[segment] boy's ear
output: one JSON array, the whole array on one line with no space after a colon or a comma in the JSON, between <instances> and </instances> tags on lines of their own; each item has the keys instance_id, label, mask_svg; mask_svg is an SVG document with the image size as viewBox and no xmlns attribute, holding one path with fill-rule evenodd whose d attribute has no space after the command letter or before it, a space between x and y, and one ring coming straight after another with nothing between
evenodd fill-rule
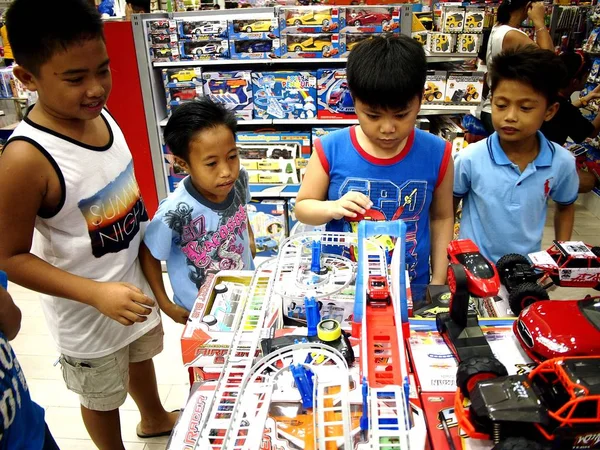
<instances>
[{"instance_id":1,"label":"boy's ear","mask_svg":"<svg viewBox=\"0 0 600 450\"><path fill-rule=\"evenodd\" d=\"M546 122L552 119L558 111L560 106L561 105L557 102L556 102L549 106L546 112L544 119Z\"/></svg>"},{"instance_id":2,"label":"boy's ear","mask_svg":"<svg viewBox=\"0 0 600 450\"><path fill-rule=\"evenodd\" d=\"M30 91L37 91L37 87L36 85L35 78L32 73L27 70L23 67L19 65L15 65L13 68L13 73L15 77L21 81L26 88Z\"/></svg>"},{"instance_id":3,"label":"boy's ear","mask_svg":"<svg viewBox=\"0 0 600 450\"><path fill-rule=\"evenodd\" d=\"M189 173L189 166L187 162L183 159L177 156L174 156L174 162L183 169L187 172Z\"/></svg>"}]
</instances>

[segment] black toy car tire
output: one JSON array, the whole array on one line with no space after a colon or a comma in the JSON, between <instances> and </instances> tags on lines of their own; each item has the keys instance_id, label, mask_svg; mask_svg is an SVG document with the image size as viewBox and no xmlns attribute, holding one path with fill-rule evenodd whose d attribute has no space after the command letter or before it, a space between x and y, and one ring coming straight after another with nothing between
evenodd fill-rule
<instances>
[{"instance_id":1,"label":"black toy car tire","mask_svg":"<svg viewBox=\"0 0 600 450\"><path fill-rule=\"evenodd\" d=\"M461 362L458 367L456 377L456 382L464 397L470 398L470 388L474 387L474 378L478 376L477 381L489 378L494 378L508 375L506 368L500 361L492 357L480 357L476 356ZM490 376L484 377L480 377L485 374Z\"/></svg>"},{"instance_id":2,"label":"black toy car tire","mask_svg":"<svg viewBox=\"0 0 600 450\"><path fill-rule=\"evenodd\" d=\"M596 256L600 258L600 246L594 246L590 248L592 249L591 250ZM595 290L600 291L600 283L598 283L594 288Z\"/></svg>"},{"instance_id":3,"label":"black toy car tire","mask_svg":"<svg viewBox=\"0 0 600 450\"><path fill-rule=\"evenodd\" d=\"M441 335L445 333L447 329L445 323L445 321L449 319L449 313L441 312L436 314L436 327L439 334Z\"/></svg>"},{"instance_id":4,"label":"black toy car tire","mask_svg":"<svg viewBox=\"0 0 600 450\"><path fill-rule=\"evenodd\" d=\"M504 284L504 274L507 272L512 272L517 265L522 264L530 264L529 260L524 256L520 254L512 253L503 256L497 261L496 266L499 275L502 283Z\"/></svg>"},{"instance_id":5,"label":"black toy car tire","mask_svg":"<svg viewBox=\"0 0 600 450\"><path fill-rule=\"evenodd\" d=\"M535 283L528 282L530 283L524 283L519 286L509 294L509 305L514 315L518 316L524 308L538 301L549 300L548 292L541 286Z\"/></svg>"},{"instance_id":6,"label":"black toy car tire","mask_svg":"<svg viewBox=\"0 0 600 450\"><path fill-rule=\"evenodd\" d=\"M520 437L512 437L502 441L494 446L492 450L543 450L543 448L538 442L532 441L528 439Z\"/></svg>"}]
</instances>

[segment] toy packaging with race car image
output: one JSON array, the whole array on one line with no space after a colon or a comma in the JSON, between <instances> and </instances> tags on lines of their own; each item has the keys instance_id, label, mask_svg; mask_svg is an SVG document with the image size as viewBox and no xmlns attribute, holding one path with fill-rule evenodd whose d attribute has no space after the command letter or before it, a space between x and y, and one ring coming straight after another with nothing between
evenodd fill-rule
<instances>
[{"instance_id":1,"label":"toy packaging with race car image","mask_svg":"<svg viewBox=\"0 0 600 450\"><path fill-rule=\"evenodd\" d=\"M224 59L229 58L229 41L226 39L221 39L215 36L214 39L203 41L180 41L180 56L181 60L201 60Z\"/></svg>"},{"instance_id":2,"label":"toy packaging with race car image","mask_svg":"<svg viewBox=\"0 0 600 450\"><path fill-rule=\"evenodd\" d=\"M180 60L180 53L178 45L177 32L177 25L176 20L160 19L158 20L151 20L146 23L150 57L151 61L156 62L168 62Z\"/></svg>"},{"instance_id":3,"label":"toy packaging with race car image","mask_svg":"<svg viewBox=\"0 0 600 450\"><path fill-rule=\"evenodd\" d=\"M398 33L400 28L400 7L375 6L350 6L341 8L340 13L340 32L369 33L374 33L389 32Z\"/></svg>"},{"instance_id":4,"label":"toy packaging with race car image","mask_svg":"<svg viewBox=\"0 0 600 450\"><path fill-rule=\"evenodd\" d=\"M361 42L372 38L376 36L382 36L386 34L382 33L357 33L354 32L350 33L340 33L339 40L339 45L340 57L348 57L353 48Z\"/></svg>"},{"instance_id":5,"label":"toy packaging with race car image","mask_svg":"<svg viewBox=\"0 0 600 450\"><path fill-rule=\"evenodd\" d=\"M281 54L281 40L278 38L261 38L259 39L230 39L230 51L232 59L267 59L278 58Z\"/></svg>"},{"instance_id":6,"label":"toy packaging with race car image","mask_svg":"<svg viewBox=\"0 0 600 450\"><path fill-rule=\"evenodd\" d=\"M281 58L337 58L340 52L339 47L339 35L330 33L305 33L300 32L296 33L283 34L281 38Z\"/></svg>"},{"instance_id":7,"label":"toy packaging with race car image","mask_svg":"<svg viewBox=\"0 0 600 450\"><path fill-rule=\"evenodd\" d=\"M167 112L169 116L177 107L185 103L196 100L203 96L203 90L201 85L197 85L193 87L185 87L167 88L166 91L167 108Z\"/></svg>"},{"instance_id":8,"label":"toy packaging with race car image","mask_svg":"<svg viewBox=\"0 0 600 450\"><path fill-rule=\"evenodd\" d=\"M346 78L346 69L320 69L317 71L318 87L318 94L317 116L321 119L346 118L351 119L356 117L353 100L349 90Z\"/></svg>"},{"instance_id":9,"label":"toy packaging with race car image","mask_svg":"<svg viewBox=\"0 0 600 450\"><path fill-rule=\"evenodd\" d=\"M278 253L280 244L287 237L287 203L283 200L252 200L246 207L248 216L248 220L254 233L257 256L273 256Z\"/></svg>"},{"instance_id":10,"label":"toy packaging with race car image","mask_svg":"<svg viewBox=\"0 0 600 450\"><path fill-rule=\"evenodd\" d=\"M169 116L179 106L184 103L195 100L203 95L202 82L202 73L200 67L189 67L187 68L171 68L162 70L162 77L165 88L166 96L166 108Z\"/></svg>"},{"instance_id":11,"label":"toy packaging with race car image","mask_svg":"<svg viewBox=\"0 0 600 450\"><path fill-rule=\"evenodd\" d=\"M456 45L456 51L459 53L465 53L476 54L479 50L481 43L481 34L467 34L463 33L458 35Z\"/></svg>"},{"instance_id":12,"label":"toy packaging with race car image","mask_svg":"<svg viewBox=\"0 0 600 450\"><path fill-rule=\"evenodd\" d=\"M198 19L194 20L181 20L178 24L178 33L181 40L201 41L206 40L210 40L222 38L226 38L228 34L228 23L224 20L205 20Z\"/></svg>"},{"instance_id":13,"label":"toy packaging with race car image","mask_svg":"<svg viewBox=\"0 0 600 450\"><path fill-rule=\"evenodd\" d=\"M254 107L254 119L306 119L315 118L317 112L316 103L316 74L312 72L288 72L252 72Z\"/></svg>"},{"instance_id":14,"label":"toy packaging with race car image","mask_svg":"<svg viewBox=\"0 0 600 450\"><path fill-rule=\"evenodd\" d=\"M180 61L180 50L177 44L164 46L161 44L158 49L153 45L149 50L150 54L150 58L152 62L171 62Z\"/></svg>"},{"instance_id":15,"label":"toy packaging with race car image","mask_svg":"<svg viewBox=\"0 0 600 450\"><path fill-rule=\"evenodd\" d=\"M278 8L276 13L279 21L279 28L281 35L292 33L337 33L339 30L339 8L328 6L282 6Z\"/></svg>"},{"instance_id":16,"label":"toy packaging with race car image","mask_svg":"<svg viewBox=\"0 0 600 450\"><path fill-rule=\"evenodd\" d=\"M244 19L233 19L229 24L229 37L233 40L246 40L250 39L254 40L261 39L271 39L279 37L279 28L277 20L273 14L265 13L254 14Z\"/></svg>"},{"instance_id":17,"label":"toy packaging with race car image","mask_svg":"<svg viewBox=\"0 0 600 450\"><path fill-rule=\"evenodd\" d=\"M480 103L483 93L484 72L449 72L446 87L445 102L454 104L463 103Z\"/></svg>"},{"instance_id":18,"label":"toy packaging with race car image","mask_svg":"<svg viewBox=\"0 0 600 450\"><path fill-rule=\"evenodd\" d=\"M447 71L427 71L426 80L423 96L423 103L427 104L436 103L444 103L444 98L446 90Z\"/></svg>"},{"instance_id":19,"label":"toy packaging with race car image","mask_svg":"<svg viewBox=\"0 0 600 450\"><path fill-rule=\"evenodd\" d=\"M251 71L230 71L228 72L205 72L202 74L204 95L208 96L214 101L222 104L234 112L238 120L251 120L253 116L252 85Z\"/></svg>"}]
</instances>

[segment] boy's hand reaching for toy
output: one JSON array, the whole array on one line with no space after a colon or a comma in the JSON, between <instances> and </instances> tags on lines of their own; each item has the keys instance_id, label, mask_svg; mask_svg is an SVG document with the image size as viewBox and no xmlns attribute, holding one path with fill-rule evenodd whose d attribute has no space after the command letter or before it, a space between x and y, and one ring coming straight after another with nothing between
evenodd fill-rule
<instances>
[{"instance_id":1,"label":"boy's hand reaching for toy","mask_svg":"<svg viewBox=\"0 0 600 450\"><path fill-rule=\"evenodd\" d=\"M531 2L529 7L527 11L528 18L533 22L536 27L540 27L545 26L545 4L541 1L534 1L536 2Z\"/></svg>"},{"instance_id":2,"label":"boy's hand reaching for toy","mask_svg":"<svg viewBox=\"0 0 600 450\"><path fill-rule=\"evenodd\" d=\"M104 315L126 326L132 325L136 322L144 322L152 311L151 307L155 305L155 302L144 294L141 290L132 284L120 282L107 282L99 284L90 304L100 311Z\"/></svg>"},{"instance_id":3,"label":"boy's hand reaching for toy","mask_svg":"<svg viewBox=\"0 0 600 450\"><path fill-rule=\"evenodd\" d=\"M190 312L184 308L174 303L169 302L169 305L163 308L163 312L169 316L174 322L182 324L186 324L188 320Z\"/></svg>"},{"instance_id":4,"label":"boy's hand reaching for toy","mask_svg":"<svg viewBox=\"0 0 600 450\"><path fill-rule=\"evenodd\" d=\"M355 218L359 214L365 214L366 210L371 208L373 204L369 198L363 194L358 192L349 192L336 201L330 202L330 211L332 219L338 220L344 217Z\"/></svg>"}]
</instances>

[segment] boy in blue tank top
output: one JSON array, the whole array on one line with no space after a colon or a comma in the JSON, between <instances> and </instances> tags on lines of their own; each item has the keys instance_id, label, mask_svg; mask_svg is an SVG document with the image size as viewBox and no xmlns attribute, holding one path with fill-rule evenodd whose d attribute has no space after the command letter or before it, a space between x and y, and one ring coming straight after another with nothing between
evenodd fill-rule
<instances>
[{"instance_id":1,"label":"boy in blue tank top","mask_svg":"<svg viewBox=\"0 0 600 450\"><path fill-rule=\"evenodd\" d=\"M362 219L377 220L389 220L401 219L407 224L406 249L407 268L413 287L424 286L430 283L430 259L431 261L431 284L445 284L447 264L446 248L452 237L453 227L452 194L453 167L450 145L441 139L414 127L420 109L426 74L426 58L421 45L406 36L373 38L358 45L349 56L347 67L348 85L354 100L359 125L336 131L316 141L297 200L296 214L299 221L313 225L327 224L327 231L351 231L354 223Z\"/></svg>"}]
</instances>

